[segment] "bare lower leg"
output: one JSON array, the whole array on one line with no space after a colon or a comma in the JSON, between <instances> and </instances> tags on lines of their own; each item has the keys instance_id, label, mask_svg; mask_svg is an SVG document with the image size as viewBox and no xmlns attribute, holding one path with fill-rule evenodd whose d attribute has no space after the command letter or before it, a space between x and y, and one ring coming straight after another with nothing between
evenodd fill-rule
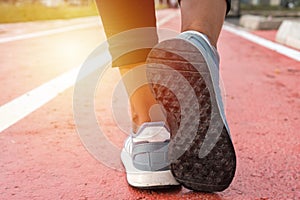
<instances>
[{"instance_id":1,"label":"bare lower leg","mask_svg":"<svg viewBox=\"0 0 300 200\"><path fill-rule=\"evenodd\" d=\"M145 86L140 87L130 98L131 109L132 123L134 131L136 132L139 126L144 123L146 122L157 121L153 119L152 119L150 115L150 111L153 106L157 103L152 94L148 85L143 85Z\"/></svg>"},{"instance_id":2,"label":"bare lower leg","mask_svg":"<svg viewBox=\"0 0 300 200\"><path fill-rule=\"evenodd\" d=\"M135 72L135 70L138 66L143 64L144 63L140 63L136 64L130 65L120 68L120 72L123 77L123 81L127 90L127 92L130 97L131 113L133 130L136 132L139 126L144 123L146 122L157 121L162 121L164 120L160 113L154 113L151 117L151 113L150 110L156 106L157 102L152 93L148 84L142 85L141 87L135 88L131 82L135 81L137 81L130 78L132 77L126 78L126 74L128 73L132 73L132 76L142 79L144 79L146 75L141 75L141 70L136 70L140 72Z\"/></svg>"},{"instance_id":3,"label":"bare lower leg","mask_svg":"<svg viewBox=\"0 0 300 200\"><path fill-rule=\"evenodd\" d=\"M200 32L207 35L212 45L216 47L219 35L225 18L227 5L225 0L181 0L182 26L182 31L193 30Z\"/></svg>"}]
</instances>

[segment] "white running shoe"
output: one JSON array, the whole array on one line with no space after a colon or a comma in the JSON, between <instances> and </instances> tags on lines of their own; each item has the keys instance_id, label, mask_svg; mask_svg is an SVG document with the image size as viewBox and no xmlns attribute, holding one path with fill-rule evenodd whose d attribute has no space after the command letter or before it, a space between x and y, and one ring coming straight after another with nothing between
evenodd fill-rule
<instances>
[{"instance_id":1,"label":"white running shoe","mask_svg":"<svg viewBox=\"0 0 300 200\"><path fill-rule=\"evenodd\" d=\"M124 166L126 170L128 184L134 187L147 189L160 188L175 186L180 185L173 176L169 168L168 153L168 146L170 139L170 135L169 131L164 122L149 122L143 124L139 129L136 134L129 136L125 142L124 147L121 153L121 159Z\"/></svg>"}]
</instances>

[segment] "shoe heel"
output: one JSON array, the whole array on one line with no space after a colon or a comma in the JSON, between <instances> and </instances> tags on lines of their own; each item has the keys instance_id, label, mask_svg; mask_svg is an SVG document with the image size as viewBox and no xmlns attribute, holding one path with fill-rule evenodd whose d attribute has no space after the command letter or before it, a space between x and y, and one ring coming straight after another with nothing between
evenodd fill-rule
<instances>
[{"instance_id":1,"label":"shoe heel","mask_svg":"<svg viewBox=\"0 0 300 200\"><path fill-rule=\"evenodd\" d=\"M147 77L155 97L160 104L162 104L167 113L167 120L169 124L172 137L169 147L169 154L171 170L176 180L186 187L190 189L198 191L211 192L221 191L227 188L233 180L236 168L236 158L234 148L228 131L221 118L216 99L211 77L207 63L202 54L197 48L187 41L180 39L172 39L158 44L150 53L147 60Z\"/></svg>"}]
</instances>

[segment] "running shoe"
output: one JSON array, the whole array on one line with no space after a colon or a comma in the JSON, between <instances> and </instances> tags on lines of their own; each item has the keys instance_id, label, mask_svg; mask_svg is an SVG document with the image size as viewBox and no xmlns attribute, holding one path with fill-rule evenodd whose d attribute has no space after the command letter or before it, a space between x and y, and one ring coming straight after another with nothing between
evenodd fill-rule
<instances>
[{"instance_id":1,"label":"running shoe","mask_svg":"<svg viewBox=\"0 0 300 200\"><path fill-rule=\"evenodd\" d=\"M228 126L225 115L219 84L219 57L217 51L210 43L207 37L200 33L193 31L188 31L182 33L176 38L161 42L152 49L147 58L147 78L156 99L164 108L167 114L167 121L170 128L171 138L169 145L168 156L172 173L177 181L187 188L197 191L208 192L224 191L229 186L233 179L236 168L236 157Z\"/></svg>"},{"instance_id":2,"label":"running shoe","mask_svg":"<svg viewBox=\"0 0 300 200\"><path fill-rule=\"evenodd\" d=\"M134 187L145 189L149 189L166 188L180 185L175 179L170 170L169 166L168 151L168 147L170 139L170 134L168 129L164 122L149 122L143 124L138 130L136 134L131 134L125 142L124 147L121 153L121 159L124 166L126 170L126 174L127 180L130 185Z\"/></svg>"}]
</instances>

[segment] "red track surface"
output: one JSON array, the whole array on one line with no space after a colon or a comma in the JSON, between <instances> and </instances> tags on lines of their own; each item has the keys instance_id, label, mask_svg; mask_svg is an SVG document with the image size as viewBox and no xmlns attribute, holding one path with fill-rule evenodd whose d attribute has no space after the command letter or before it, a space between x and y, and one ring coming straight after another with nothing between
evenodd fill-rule
<instances>
[{"instance_id":1,"label":"red track surface","mask_svg":"<svg viewBox=\"0 0 300 200\"><path fill-rule=\"evenodd\" d=\"M73 117L72 102L72 96L73 88L68 89L53 100L14 125L0 133L0 199L159 199L300 199L300 88L300 63L250 42L223 30L218 46L221 57L221 68L226 91L226 107L233 140L236 148L238 162L236 176L230 188L221 193L213 194L205 194L193 192L183 188L173 190L153 191L145 191L132 188L127 185L124 173L112 170L94 159L83 146L76 131ZM82 62L93 48L101 41L99 28L90 28L46 37L6 43L0 45L0 78L1 88L0 105L10 101L22 94L52 79ZM97 112L102 123L111 134L112 140L120 145L125 136L118 137L120 131L110 119L109 94L98 103ZM179 19L174 18L163 27L179 30ZM175 11L169 10L159 12L159 18ZM112 79L107 81L111 86L118 77Z\"/></svg>"}]
</instances>

